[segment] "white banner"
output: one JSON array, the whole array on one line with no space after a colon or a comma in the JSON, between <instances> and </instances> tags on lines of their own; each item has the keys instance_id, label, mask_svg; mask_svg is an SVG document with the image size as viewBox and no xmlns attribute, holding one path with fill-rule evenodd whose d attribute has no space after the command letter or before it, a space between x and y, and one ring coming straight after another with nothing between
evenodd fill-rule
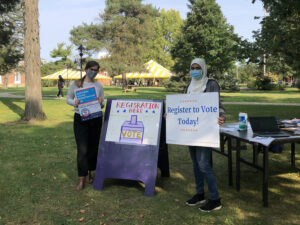
<instances>
[{"instance_id":1,"label":"white banner","mask_svg":"<svg viewBox=\"0 0 300 225\"><path fill-rule=\"evenodd\" d=\"M159 122L161 118L162 103L149 100L112 100L110 113L105 141L120 142L118 143L136 144L157 145L158 137L159 126Z\"/></svg>"},{"instance_id":2,"label":"white banner","mask_svg":"<svg viewBox=\"0 0 300 225\"><path fill-rule=\"evenodd\" d=\"M193 146L220 147L219 128L218 122L219 112L219 94L216 92L207 92L209 93L193 94L167 95L166 98L166 111L167 115L166 128L166 142L169 144L173 144Z\"/></svg>"}]
</instances>

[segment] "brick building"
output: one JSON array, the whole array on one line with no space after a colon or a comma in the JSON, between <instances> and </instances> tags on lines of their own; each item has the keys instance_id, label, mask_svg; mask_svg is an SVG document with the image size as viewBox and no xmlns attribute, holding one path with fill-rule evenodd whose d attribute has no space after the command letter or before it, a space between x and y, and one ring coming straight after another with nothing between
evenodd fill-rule
<instances>
[{"instance_id":1,"label":"brick building","mask_svg":"<svg viewBox=\"0 0 300 225\"><path fill-rule=\"evenodd\" d=\"M24 87L25 85L25 74L20 74L22 73L15 71L13 71L9 73L4 75L0 75L0 87Z\"/></svg>"},{"instance_id":2,"label":"brick building","mask_svg":"<svg viewBox=\"0 0 300 225\"><path fill-rule=\"evenodd\" d=\"M12 71L6 74L0 74L0 87L24 87L25 85L25 76L24 72L20 72L16 70L12 70ZM18 63L18 67L20 68L24 67L24 61L22 61Z\"/></svg>"}]
</instances>

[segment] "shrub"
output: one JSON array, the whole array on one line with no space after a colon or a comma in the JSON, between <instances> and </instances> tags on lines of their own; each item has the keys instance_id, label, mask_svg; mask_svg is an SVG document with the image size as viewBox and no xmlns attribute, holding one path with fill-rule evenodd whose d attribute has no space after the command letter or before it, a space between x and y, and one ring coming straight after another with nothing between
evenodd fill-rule
<instances>
[{"instance_id":1,"label":"shrub","mask_svg":"<svg viewBox=\"0 0 300 225\"><path fill-rule=\"evenodd\" d=\"M276 84L272 83L272 81L270 77L257 77L255 78L250 80L247 85L248 88L260 90L271 90L279 88L283 88L284 84L283 86L277 86Z\"/></svg>"},{"instance_id":2,"label":"shrub","mask_svg":"<svg viewBox=\"0 0 300 225\"><path fill-rule=\"evenodd\" d=\"M281 84L274 84L276 90L285 90L286 86L287 85Z\"/></svg>"},{"instance_id":3,"label":"shrub","mask_svg":"<svg viewBox=\"0 0 300 225\"><path fill-rule=\"evenodd\" d=\"M238 81L233 74L219 74L217 75L213 75L212 78L213 78L217 81L220 86L221 90L239 91L240 89L238 85Z\"/></svg>"},{"instance_id":4,"label":"shrub","mask_svg":"<svg viewBox=\"0 0 300 225\"><path fill-rule=\"evenodd\" d=\"M43 88L44 87L50 87L57 86L57 80L42 80L41 84Z\"/></svg>"},{"instance_id":5,"label":"shrub","mask_svg":"<svg viewBox=\"0 0 300 225\"><path fill-rule=\"evenodd\" d=\"M163 86L168 90L166 91L171 91L175 92L182 93L184 92L187 86L190 81L190 78L184 77L174 76L169 79L170 80L163 81Z\"/></svg>"},{"instance_id":6,"label":"shrub","mask_svg":"<svg viewBox=\"0 0 300 225\"><path fill-rule=\"evenodd\" d=\"M299 90L300 88L300 83L298 79L295 84L295 85Z\"/></svg>"},{"instance_id":7,"label":"shrub","mask_svg":"<svg viewBox=\"0 0 300 225\"><path fill-rule=\"evenodd\" d=\"M250 89L257 89L256 84L256 80L254 79L250 79L247 84L247 87Z\"/></svg>"}]
</instances>

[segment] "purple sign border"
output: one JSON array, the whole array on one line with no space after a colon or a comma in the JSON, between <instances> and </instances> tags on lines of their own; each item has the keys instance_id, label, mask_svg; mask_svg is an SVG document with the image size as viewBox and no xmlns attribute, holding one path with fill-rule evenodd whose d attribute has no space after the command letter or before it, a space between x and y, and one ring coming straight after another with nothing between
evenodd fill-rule
<instances>
[{"instance_id":1,"label":"purple sign border","mask_svg":"<svg viewBox=\"0 0 300 225\"><path fill-rule=\"evenodd\" d=\"M94 183L94 189L99 190L103 190L104 180L107 178L111 178L133 180L142 181L145 185L145 189L144 196L153 196L155 193L155 185L157 173L157 168L158 156L160 141L163 106L163 100L126 99L109 99L107 101L100 142L98 155L96 173ZM124 144L115 142L105 141L112 100L129 101L141 101L156 102L161 103L160 117L159 121L158 136L156 145L148 145Z\"/></svg>"}]
</instances>

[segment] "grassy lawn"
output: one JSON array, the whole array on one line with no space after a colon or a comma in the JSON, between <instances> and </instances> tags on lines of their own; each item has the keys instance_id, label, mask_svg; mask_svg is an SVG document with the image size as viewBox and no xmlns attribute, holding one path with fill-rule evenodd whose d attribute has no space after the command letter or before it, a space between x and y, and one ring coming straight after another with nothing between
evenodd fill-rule
<instances>
[{"instance_id":1,"label":"grassy lawn","mask_svg":"<svg viewBox=\"0 0 300 225\"><path fill-rule=\"evenodd\" d=\"M76 147L72 128L73 108L60 99L43 99L43 107L49 120L40 122L24 123L19 120L24 111L24 99L14 99L0 98L0 225L13 224L43 224L47 225L76 224L121 224L128 225L137 224L164 225L185 224L189 225L206 224L300 224L300 159L299 155L300 147L296 144L296 168L290 167L290 157L289 146L285 144L285 151L280 154L270 154L269 169L269 208L262 207L262 173L255 170L241 163L241 192L236 192L234 187L228 187L227 161L225 157L214 153L214 167L217 177L220 194L224 208L219 211L208 213L199 212L198 207L187 207L184 202L195 193L195 188L191 161L186 147L169 144L170 178L161 178L159 169L156 185L156 194L152 197L143 197L144 189L141 183L133 181L110 179L105 180L103 191L94 190L91 184L81 192L76 191L77 172L76 167ZM236 122L240 111L246 112L250 115L273 115L280 119L285 118L300 117L300 107L290 106L272 106L246 105L225 105L229 122ZM162 88L138 88L137 92L122 93L120 88L105 87L105 96L120 98L148 98L163 99L167 92ZM266 94L266 102L288 102L289 97L299 104L299 92L293 90L282 93L261 93L261 98ZM251 97L254 93L222 93L225 101L254 101ZM57 88L43 88L43 96L55 96ZM251 159L252 151L242 151L242 157ZM24 95L24 89L9 89L9 91ZM261 99L257 97L255 101Z\"/></svg>"},{"instance_id":2,"label":"grassy lawn","mask_svg":"<svg viewBox=\"0 0 300 225\"><path fill-rule=\"evenodd\" d=\"M300 90L297 88L287 88L286 90L282 91L259 91L255 90L251 91L247 90L240 90L242 91L231 93L233 92L222 92L221 97L222 95L222 100L225 102L263 102L284 103L300 103Z\"/></svg>"},{"instance_id":3,"label":"grassy lawn","mask_svg":"<svg viewBox=\"0 0 300 225\"><path fill-rule=\"evenodd\" d=\"M297 88L288 88L283 91L271 91L243 90L236 92L228 92L226 91L221 93L221 97L223 102L259 102L284 103L300 103L300 90ZM141 98L146 99L150 98L155 99L164 99L166 94L172 94L172 92L168 92L162 87L136 87L137 92L133 92L121 93L121 87L105 86L104 88L106 97L115 98ZM55 97L58 91L57 87L43 87L42 92L43 97ZM12 88L4 89L0 88L0 93L7 92L15 95L24 96L25 94L25 88ZM65 87L63 92L66 94L68 89L69 88Z\"/></svg>"}]
</instances>

